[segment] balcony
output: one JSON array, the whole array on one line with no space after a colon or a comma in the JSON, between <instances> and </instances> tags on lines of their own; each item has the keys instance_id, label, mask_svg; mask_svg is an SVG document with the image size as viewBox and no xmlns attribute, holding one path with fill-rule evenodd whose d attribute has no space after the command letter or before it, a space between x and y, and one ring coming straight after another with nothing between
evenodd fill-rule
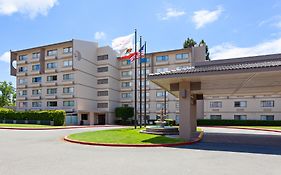
<instances>
[{"instance_id":1,"label":"balcony","mask_svg":"<svg viewBox=\"0 0 281 175\"><path fill-rule=\"evenodd\" d=\"M39 95L35 96L37 95L33 95L28 99L33 100L40 100L41 98L41 96Z\"/></svg>"},{"instance_id":2,"label":"balcony","mask_svg":"<svg viewBox=\"0 0 281 175\"><path fill-rule=\"evenodd\" d=\"M25 84L18 84L17 87L17 89L20 89L27 88L27 85Z\"/></svg>"},{"instance_id":3,"label":"balcony","mask_svg":"<svg viewBox=\"0 0 281 175\"><path fill-rule=\"evenodd\" d=\"M19 77L20 76L27 76L27 72L17 72L17 74L15 74Z\"/></svg>"},{"instance_id":4,"label":"balcony","mask_svg":"<svg viewBox=\"0 0 281 175\"><path fill-rule=\"evenodd\" d=\"M32 83L28 86L31 87L41 87L42 86L40 82L36 83Z\"/></svg>"},{"instance_id":5,"label":"balcony","mask_svg":"<svg viewBox=\"0 0 281 175\"><path fill-rule=\"evenodd\" d=\"M74 81L70 81L64 80L59 84L62 85L73 85L74 83Z\"/></svg>"},{"instance_id":6,"label":"balcony","mask_svg":"<svg viewBox=\"0 0 281 175\"><path fill-rule=\"evenodd\" d=\"M45 69L45 73L57 73L59 71L55 68L53 69Z\"/></svg>"},{"instance_id":7,"label":"balcony","mask_svg":"<svg viewBox=\"0 0 281 175\"><path fill-rule=\"evenodd\" d=\"M29 63L26 61L28 60L20 60L16 62L18 63L16 64L21 65Z\"/></svg>"},{"instance_id":8,"label":"balcony","mask_svg":"<svg viewBox=\"0 0 281 175\"><path fill-rule=\"evenodd\" d=\"M57 55L53 55L51 56L47 56L45 57L45 61L53 60L57 60L58 58L58 56Z\"/></svg>"},{"instance_id":9,"label":"balcony","mask_svg":"<svg viewBox=\"0 0 281 175\"><path fill-rule=\"evenodd\" d=\"M48 81L44 84L47 86L57 86L57 82L55 81Z\"/></svg>"},{"instance_id":10,"label":"balcony","mask_svg":"<svg viewBox=\"0 0 281 175\"><path fill-rule=\"evenodd\" d=\"M35 70L37 71L32 71L27 74L31 75L36 75L40 74L40 70Z\"/></svg>"},{"instance_id":11,"label":"balcony","mask_svg":"<svg viewBox=\"0 0 281 175\"><path fill-rule=\"evenodd\" d=\"M53 94L47 94L45 97L45 99L57 99L57 95Z\"/></svg>"},{"instance_id":12,"label":"balcony","mask_svg":"<svg viewBox=\"0 0 281 175\"><path fill-rule=\"evenodd\" d=\"M32 63L39 62L41 60L38 58L33 58L28 62Z\"/></svg>"},{"instance_id":13,"label":"balcony","mask_svg":"<svg viewBox=\"0 0 281 175\"><path fill-rule=\"evenodd\" d=\"M71 66L67 66L69 67L63 67L59 70L67 72L68 71L74 71L74 68Z\"/></svg>"},{"instance_id":14,"label":"balcony","mask_svg":"<svg viewBox=\"0 0 281 175\"><path fill-rule=\"evenodd\" d=\"M17 96L17 100L27 100L27 96Z\"/></svg>"},{"instance_id":15,"label":"balcony","mask_svg":"<svg viewBox=\"0 0 281 175\"><path fill-rule=\"evenodd\" d=\"M60 96L63 98L74 98L74 95L71 93L64 93Z\"/></svg>"}]
</instances>

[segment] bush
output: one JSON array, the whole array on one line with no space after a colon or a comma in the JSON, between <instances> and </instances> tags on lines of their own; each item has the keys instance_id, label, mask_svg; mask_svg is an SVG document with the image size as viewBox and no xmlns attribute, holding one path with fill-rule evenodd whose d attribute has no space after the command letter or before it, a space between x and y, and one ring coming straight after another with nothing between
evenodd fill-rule
<instances>
[{"instance_id":1,"label":"bush","mask_svg":"<svg viewBox=\"0 0 281 175\"><path fill-rule=\"evenodd\" d=\"M176 121L172 119L165 119L166 123L166 126L175 126L176 125Z\"/></svg>"},{"instance_id":2,"label":"bush","mask_svg":"<svg viewBox=\"0 0 281 175\"><path fill-rule=\"evenodd\" d=\"M47 121L53 121L55 126L60 126L64 125L65 121L65 115L66 117L65 111L61 110L45 111L31 111L19 112L21 111L16 112L11 110L4 110L0 109L0 120L26 120Z\"/></svg>"},{"instance_id":3,"label":"bush","mask_svg":"<svg viewBox=\"0 0 281 175\"><path fill-rule=\"evenodd\" d=\"M127 123L128 120L134 116L134 108L132 107L117 107L115 110L116 117L122 120L122 123L125 123L123 124Z\"/></svg>"},{"instance_id":4,"label":"bush","mask_svg":"<svg viewBox=\"0 0 281 175\"><path fill-rule=\"evenodd\" d=\"M200 126L281 126L281 120L272 121L256 120L216 120L204 119L201 119L197 120L197 125Z\"/></svg>"}]
</instances>

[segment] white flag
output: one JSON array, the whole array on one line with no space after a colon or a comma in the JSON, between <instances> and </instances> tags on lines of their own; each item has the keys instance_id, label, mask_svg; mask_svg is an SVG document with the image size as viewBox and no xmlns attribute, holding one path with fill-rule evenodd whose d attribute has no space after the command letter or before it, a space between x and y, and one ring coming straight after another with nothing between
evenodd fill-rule
<instances>
[{"instance_id":1,"label":"white flag","mask_svg":"<svg viewBox=\"0 0 281 175\"><path fill-rule=\"evenodd\" d=\"M131 35L123 36L113 39L115 40L112 40L112 48L117 51L121 52L125 50L133 48L133 44L134 46L133 42L134 34L129 34Z\"/></svg>"}]
</instances>

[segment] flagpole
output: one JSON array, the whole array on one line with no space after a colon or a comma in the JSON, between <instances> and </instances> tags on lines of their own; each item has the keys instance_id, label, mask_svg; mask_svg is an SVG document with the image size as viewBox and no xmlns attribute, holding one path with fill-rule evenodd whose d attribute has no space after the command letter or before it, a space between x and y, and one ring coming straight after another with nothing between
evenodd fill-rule
<instances>
[{"instance_id":1,"label":"flagpole","mask_svg":"<svg viewBox=\"0 0 281 175\"><path fill-rule=\"evenodd\" d=\"M146 117L146 111L147 113L146 109L147 111L146 104L146 89L147 91L146 87L147 83L146 85L147 78L146 75L147 77L146 72L146 66L147 62L146 53L146 41L145 43L145 49L144 56L145 60L144 69L144 125L146 128L146 122L147 118Z\"/></svg>"},{"instance_id":2,"label":"flagpole","mask_svg":"<svg viewBox=\"0 0 281 175\"><path fill-rule=\"evenodd\" d=\"M135 86L135 100L134 109L135 111L134 122L135 130L137 127L137 58L136 60L137 56L137 29L135 29L135 61L134 59L135 63L135 84L134 82Z\"/></svg>"},{"instance_id":3,"label":"flagpole","mask_svg":"<svg viewBox=\"0 0 281 175\"><path fill-rule=\"evenodd\" d=\"M140 74L139 84L140 90L140 105L139 103L140 107L140 128L142 128L142 59L141 61L142 57L142 53L141 55L142 49L141 51L142 43L142 36L140 36L140 48L139 52L140 56L139 60L140 68L139 73L140 71L139 75Z\"/></svg>"}]
</instances>

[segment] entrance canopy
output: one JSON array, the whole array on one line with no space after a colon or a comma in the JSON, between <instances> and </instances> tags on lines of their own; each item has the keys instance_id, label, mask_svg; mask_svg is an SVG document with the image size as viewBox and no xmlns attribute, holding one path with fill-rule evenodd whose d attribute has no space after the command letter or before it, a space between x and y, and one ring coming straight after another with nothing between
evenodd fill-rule
<instances>
[{"instance_id":1,"label":"entrance canopy","mask_svg":"<svg viewBox=\"0 0 281 175\"><path fill-rule=\"evenodd\" d=\"M179 97L179 92L178 83L185 81L191 83L191 94L198 94L222 96L239 95L247 95L270 94L281 94L281 54L275 54L273 55L269 55L222 60L208 61L197 63L188 69L175 70L159 73L149 74L148 79L178 97Z\"/></svg>"}]
</instances>

